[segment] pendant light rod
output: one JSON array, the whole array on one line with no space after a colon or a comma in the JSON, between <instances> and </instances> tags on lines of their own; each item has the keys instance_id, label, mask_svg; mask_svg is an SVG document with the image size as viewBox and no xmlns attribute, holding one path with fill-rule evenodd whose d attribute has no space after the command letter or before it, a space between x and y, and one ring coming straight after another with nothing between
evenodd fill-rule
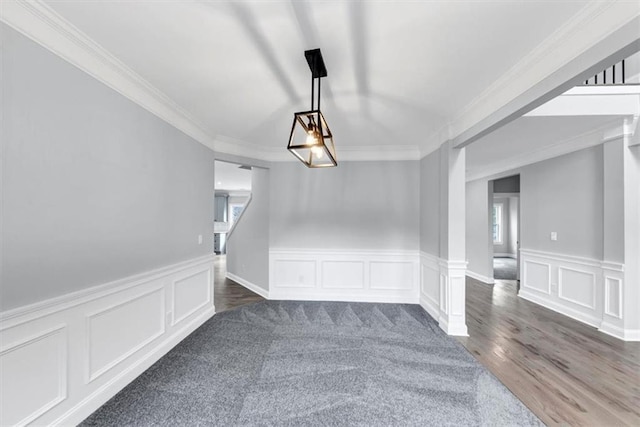
<instances>
[{"instance_id":1,"label":"pendant light rod","mask_svg":"<svg viewBox=\"0 0 640 427\"><path fill-rule=\"evenodd\" d=\"M315 84L315 78L312 77L311 98L311 110L315 109L314 108L314 102Z\"/></svg>"}]
</instances>

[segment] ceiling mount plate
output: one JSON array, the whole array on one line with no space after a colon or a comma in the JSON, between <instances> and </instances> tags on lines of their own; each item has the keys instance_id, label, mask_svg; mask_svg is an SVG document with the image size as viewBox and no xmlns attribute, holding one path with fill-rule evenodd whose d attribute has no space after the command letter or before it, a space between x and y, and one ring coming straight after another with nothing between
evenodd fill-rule
<instances>
[{"instance_id":1,"label":"ceiling mount plate","mask_svg":"<svg viewBox=\"0 0 640 427\"><path fill-rule=\"evenodd\" d=\"M319 48L305 51L305 57L308 63L310 69L312 73L312 78L319 78L327 76L327 72L322 56L321 52Z\"/></svg>"}]
</instances>

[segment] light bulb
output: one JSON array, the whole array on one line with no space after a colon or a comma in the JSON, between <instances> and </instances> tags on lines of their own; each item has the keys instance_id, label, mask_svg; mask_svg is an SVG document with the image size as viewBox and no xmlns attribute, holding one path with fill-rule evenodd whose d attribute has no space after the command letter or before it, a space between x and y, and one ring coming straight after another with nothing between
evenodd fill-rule
<instances>
[{"instance_id":1,"label":"light bulb","mask_svg":"<svg viewBox=\"0 0 640 427\"><path fill-rule=\"evenodd\" d=\"M311 148L311 151L315 156L318 159L322 158L323 156L324 151L323 150L320 146L315 146Z\"/></svg>"},{"instance_id":2,"label":"light bulb","mask_svg":"<svg viewBox=\"0 0 640 427\"><path fill-rule=\"evenodd\" d=\"M311 131L310 129L306 138L306 145L315 145L317 142L316 136L312 129Z\"/></svg>"}]
</instances>

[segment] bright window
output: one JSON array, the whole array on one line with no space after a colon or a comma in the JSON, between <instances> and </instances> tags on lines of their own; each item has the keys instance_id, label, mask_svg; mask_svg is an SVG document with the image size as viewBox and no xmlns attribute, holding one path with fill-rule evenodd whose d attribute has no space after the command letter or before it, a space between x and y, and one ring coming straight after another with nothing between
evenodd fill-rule
<instances>
[{"instance_id":1,"label":"bright window","mask_svg":"<svg viewBox=\"0 0 640 427\"><path fill-rule=\"evenodd\" d=\"M503 203L494 203L493 206L492 224L493 224L492 230L493 232L493 244L502 244L503 240Z\"/></svg>"}]
</instances>

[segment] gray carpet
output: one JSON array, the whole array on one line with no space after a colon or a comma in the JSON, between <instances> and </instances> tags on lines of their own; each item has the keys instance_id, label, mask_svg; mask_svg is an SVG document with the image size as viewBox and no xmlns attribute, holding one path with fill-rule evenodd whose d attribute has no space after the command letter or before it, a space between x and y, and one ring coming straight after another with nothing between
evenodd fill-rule
<instances>
[{"instance_id":1,"label":"gray carpet","mask_svg":"<svg viewBox=\"0 0 640 427\"><path fill-rule=\"evenodd\" d=\"M87 419L82 426L166 425L273 426L405 426L480 425L493 426L540 425L539 420L457 342L446 335L418 305L348 303L263 301L216 315Z\"/></svg>"},{"instance_id":2,"label":"gray carpet","mask_svg":"<svg viewBox=\"0 0 640 427\"><path fill-rule=\"evenodd\" d=\"M503 257L494 257L493 260L494 275L494 279L503 280L517 280L517 263L516 259Z\"/></svg>"}]
</instances>

